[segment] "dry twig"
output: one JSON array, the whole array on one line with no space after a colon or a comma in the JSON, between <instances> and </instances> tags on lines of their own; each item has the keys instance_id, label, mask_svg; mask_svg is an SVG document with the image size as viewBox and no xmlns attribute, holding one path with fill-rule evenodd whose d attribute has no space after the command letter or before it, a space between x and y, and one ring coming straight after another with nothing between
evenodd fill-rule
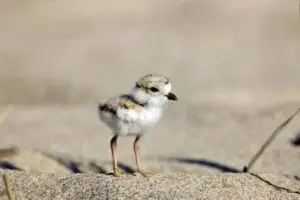
<instances>
[{"instance_id":1,"label":"dry twig","mask_svg":"<svg viewBox=\"0 0 300 200\"><path fill-rule=\"evenodd\" d=\"M13 108L13 105L9 105L4 109L5 110L1 112L0 117L0 124L2 124L7 118Z\"/></svg>"},{"instance_id":2,"label":"dry twig","mask_svg":"<svg viewBox=\"0 0 300 200\"><path fill-rule=\"evenodd\" d=\"M279 126L277 127L267 139L260 149L259 150L252 158L248 164L248 165L243 168L243 172L248 172L254 164L256 161L262 154L265 150L276 137L281 132L283 128L287 126L294 117L300 112L300 108L298 108L294 113Z\"/></svg>"},{"instance_id":3,"label":"dry twig","mask_svg":"<svg viewBox=\"0 0 300 200\"><path fill-rule=\"evenodd\" d=\"M3 179L5 186L5 190L4 192L7 196L9 200L15 200L15 198L12 187L11 181L9 176L7 175L9 174L5 174L3 175Z\"/></svg>"},{"instance_id":4,"label":"dry twig","mask_svg":"<svg viewBox=\"0 0 300 200\"><path fill-rule=\"evenodd\" d=\"M1 158L14 155L18 152L18 149L16 148L8 148L4 149L0 149L0 158ZM13 108L13 105L8 105L0 114L0 125L7 119L10 113Z\"/></svg>"}]
</instances>

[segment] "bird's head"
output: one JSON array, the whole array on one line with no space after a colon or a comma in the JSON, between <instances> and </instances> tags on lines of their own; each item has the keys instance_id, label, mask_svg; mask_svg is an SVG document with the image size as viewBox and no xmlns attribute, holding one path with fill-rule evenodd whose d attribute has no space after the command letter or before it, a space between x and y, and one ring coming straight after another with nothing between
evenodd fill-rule
<instances>
[{"instance_id":1,"label":"bird's head","mask_svg":"<svg viewBox=\"0 0 300 200\"><path fill-rule=\"evenodd\" d=\"M148 74L142 77L137 81L135 86L131 92L131 95L139 102L143 104L145 104L149 106L162 106L169 100L176 101L178 100L177 96L173 93L171 91L172 87L169 79L166 77L162 75L158 74Z\"/></svg>"}]
</instances>

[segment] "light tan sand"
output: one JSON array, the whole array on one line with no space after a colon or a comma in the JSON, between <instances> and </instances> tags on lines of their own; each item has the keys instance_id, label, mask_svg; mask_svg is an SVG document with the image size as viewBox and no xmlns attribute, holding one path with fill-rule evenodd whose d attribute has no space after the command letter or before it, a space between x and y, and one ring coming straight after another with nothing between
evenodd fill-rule
<instances>
[{"instance_id":1,"label":"light tan sand","mask_svg":"<svg viewBox=\"0 0 300 200\"><path fill-rule=\"evenodd\" d=\"M147 135L141 141L141 152L142 166L158 173L169 172L178 172L217 173L225 171L233 171L240 170L250 159L274 129L297 109L297 104L290 104L249 111L245 111L223 106L216 107L207 105L199 106L185 106L180 103L180 108L169 107L162 121ZM65 162L80 162L84 168L93 163L103 168L107 171L111 171L111 156L109 148L109 141L112 135L108 128L98 120L96 108L92 106L58 107L43 106L39 107L16 106L9 119L0 127L1 143L2 147L16 146L22 149L19 157L15 157L11 161L19 168L31 169L25 164L24 160L29 162L32 155L32 162L42 166L40 172L51 171L51 164L47 170L45 164L34 161L42 159L41 152L46 153L48 158L44 162L48 162L49 158L56 160L61 158ZM295 175L299 175L300 168L299 161L299 149L291 144L291 140L298 134L300 117L296 117L283 131L270 146L254 166L252 170L267 173L275 173ZM120 138L117 153L119 162L133 170L135 166L132 147L133 138ZM83 171L90 171L89 167ZM36 149L33 153L31 149ZM39 169L36 165L34 169Z\"/></svg>"}]
</instances>

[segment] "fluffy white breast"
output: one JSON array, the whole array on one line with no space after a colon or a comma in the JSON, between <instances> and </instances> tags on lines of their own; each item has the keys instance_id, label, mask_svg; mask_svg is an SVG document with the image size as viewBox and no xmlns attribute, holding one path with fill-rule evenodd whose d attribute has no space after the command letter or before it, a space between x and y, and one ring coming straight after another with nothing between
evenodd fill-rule
<instances>
[{"instance_id":1,"label":"fluffy white breast","mask_svg":"<svg viewBox=\"0 0 300 200\"><path fill-rule=\"evenodd\" d=\"M138 120L139 114L136 110L127 109L123 108L119 108L117 112L117 115L118 117L126 122L134 122Z\"/></svg>"},{"instance_id":2,"label":"fluffy white breast","mask_svg":"<svg viewBox=\"0 0 300 200\"><path fill-rule=\"evenodd\" d=\"M137 110L133 110L121 108L118 109L116 118L115 118L110 122L113 123L110 127L113 128L114 132L121 136L129 136L142 135L146 133L158 122L162 115L162 110L159 108L150 108L144 107L138 111Z\"/></svg>"},{"instance_id":3,"label":"fluffy white breast","mask_svg":"<svg viewBox=\"0 0 300 200\"><path fill-rule=\"evenodd\" d=\"M160 107L144 107L139 115L138 119L139 123L143 125L143 126L150 127L154 125L158 122L162 115L162 108Z\"/></svg>"}]
</instances>

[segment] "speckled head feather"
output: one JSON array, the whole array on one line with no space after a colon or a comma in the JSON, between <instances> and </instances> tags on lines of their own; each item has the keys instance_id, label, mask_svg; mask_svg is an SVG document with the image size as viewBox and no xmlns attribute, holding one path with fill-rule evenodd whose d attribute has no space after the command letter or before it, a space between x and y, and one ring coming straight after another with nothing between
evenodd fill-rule
<instances>
[{"instance_id":1,"label":"speckled head feather","mask_svg":"<svg viewBox=\"0 0 300 200\"><path fill-rule=\"evenodd\" d=\"M162 106L169 100L177 100L177 97L171 92L172 88L170 80L167 77L160 74L151 73L144 76L139 79L136 83L135 87L131 90L130 94L136 101L145 104L143 105L154 106Z\"/></svg>"},{"instance_id":2,"label":"speckled head feather","mask_svg":"<svg viewBox=\"0 0 300 200\"><path fill-rule=\"evenodd\" d=\"M143 89L147 91L154 87L155 88L159 89L159 90L163 91L165 86L169 84L170 82L168 78L162 75L158 74L150 73L152 74L148 74L140 78L136 83L136 87Z\"/></svg>"}]
</instances>

